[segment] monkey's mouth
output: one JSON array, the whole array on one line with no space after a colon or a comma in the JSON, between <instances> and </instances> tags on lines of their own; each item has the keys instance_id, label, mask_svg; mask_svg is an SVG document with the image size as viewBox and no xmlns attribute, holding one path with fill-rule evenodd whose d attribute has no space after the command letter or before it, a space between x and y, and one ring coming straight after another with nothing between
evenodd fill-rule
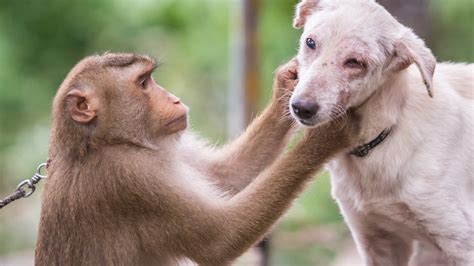
<instances>
[{"instance_id":1,"label":"monkey's mouth","mask_svg":"<svg viewBox=\"0 0 474 266\"><path fill-rule=\"evenodd\" d=\"M187 114L184 114L182 115L177 118L172 120L165 125L166 126L170 126L174 124L178 124L179 122L179 124L185 122L183 123L187 123Z\"/></svg>"}]
</instances>

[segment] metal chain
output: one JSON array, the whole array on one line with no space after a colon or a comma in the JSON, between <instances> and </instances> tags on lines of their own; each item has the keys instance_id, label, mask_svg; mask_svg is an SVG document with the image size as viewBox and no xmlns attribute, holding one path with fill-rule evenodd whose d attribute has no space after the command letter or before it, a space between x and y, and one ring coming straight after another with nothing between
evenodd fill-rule
<instances>
[{"instance_id":1,"label":"metal chain","mask_svg":"<svg viewBox=\"0 0 474 266\"><path fill-rule=\"evenodd\" d=\"M35 185L42 179L47 179L47 175L42 174L42 170L43 168L47 168L48 164L46 163L41 163L37 168L35 175L30 179L27 179L23 181L18 185L16 190L11 194L7 197L2 200L0 200L0 209L14 201L22 198L26 198L30 196L34 193L36 188ZM25 188L28 187L28 189Z\"/></svg>"}]
</instances>

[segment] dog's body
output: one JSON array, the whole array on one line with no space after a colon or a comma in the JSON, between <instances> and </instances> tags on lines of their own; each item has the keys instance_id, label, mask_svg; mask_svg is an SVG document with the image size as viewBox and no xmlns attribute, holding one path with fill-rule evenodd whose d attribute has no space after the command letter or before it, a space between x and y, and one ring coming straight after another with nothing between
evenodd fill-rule
<instances>
[{"instance_id":1,"label":"dog's body","mask_svg":"<svg viewBox=\"0 0 474 266\"><path fill-rule=\"evenodd\" d=\"M409 265L414 239L424 246L424 251L412 259L413 265L474 265L474 65L437 63L431 52L413 32L399 23L387 12L373 0L303 0L298 6L294 27L305 27L298 56L300 81L291 100L291 110L296 119L305 126L313 126L341 117L346 110L353 110L361 120L360 144L372 142L383 130L391 129L390 134L364 157L358 157L347 152L341 154L327 165L332 175L332 191L350 228L359 250L367 265ZM431 97L426 95L425 87Z\"/></svg>"},{"instance_id":2,"label":"dog's body","mask_svg":"<svg viewBox=\"0 0 474 266\"><path fill-rule=\"evenodd\" d=\"M418 71L412 67L375 93L357 112L362 118L363 138L360 143L367 143L385 128L393 127L392 131L383 143L371 150L368 156L361 158L346 154L341 155L329 164L332 178L332 194L338 203L358 245L361 254L365 254L367 262L379 265L405 265L410 257L412 249L412 241L416 239L429 244L431 249L443 251L444 255L433 256L433 252L425 253L432 258L416 258L425 262L420 265L429 265L426 259L447 262L451 260L468 264L468 259L472 261L474 242L473 222L474 176L474 139L473 78L474 66L439 64L434 79L435 98L429 99L423 90Z\"/></svg>"}]
</instances>

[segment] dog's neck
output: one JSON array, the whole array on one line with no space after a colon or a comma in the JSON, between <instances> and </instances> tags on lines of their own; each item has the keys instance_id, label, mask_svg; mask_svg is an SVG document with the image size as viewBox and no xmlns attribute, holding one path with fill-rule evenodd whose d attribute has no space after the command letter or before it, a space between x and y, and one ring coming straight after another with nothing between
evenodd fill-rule
<instances>
[{"instance_id":1,"label":"dog's neck","mask_svg":"<svg viewBox=\"0 0 474 266\"><path fill-rule=\"evenodd\" d=\"M399 74L393 77L378 88L372 96L361 106L356 109L355 113L359 116L361 120L360 124L361 130L358 141L360 145L367 143L373 140L385 130L390 129L395 129L401 115L404 106L408 85L405 70Z\"/></svg>"}]
</instances>

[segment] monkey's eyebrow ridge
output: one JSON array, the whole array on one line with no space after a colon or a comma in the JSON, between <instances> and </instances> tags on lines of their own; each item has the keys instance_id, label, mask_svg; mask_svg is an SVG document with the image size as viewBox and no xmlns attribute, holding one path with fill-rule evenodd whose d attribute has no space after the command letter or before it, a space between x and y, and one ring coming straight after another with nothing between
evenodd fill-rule
<instances>
[{"instance_id":1,"label":"monkey's eyebrow ridge","mask_svg":"<svg viewBox=\"0 0 474 266\"><path fill-rule=\"evenodd\" d=\"M152 58L152 57L133 54L105 54L103 57L103 65L106 67L117 67L122 68L130 66L137 63L141 63L147 65L152 65L153 69L155 69L157 65L156 59Z\"/></svg>"}]
</instances>

